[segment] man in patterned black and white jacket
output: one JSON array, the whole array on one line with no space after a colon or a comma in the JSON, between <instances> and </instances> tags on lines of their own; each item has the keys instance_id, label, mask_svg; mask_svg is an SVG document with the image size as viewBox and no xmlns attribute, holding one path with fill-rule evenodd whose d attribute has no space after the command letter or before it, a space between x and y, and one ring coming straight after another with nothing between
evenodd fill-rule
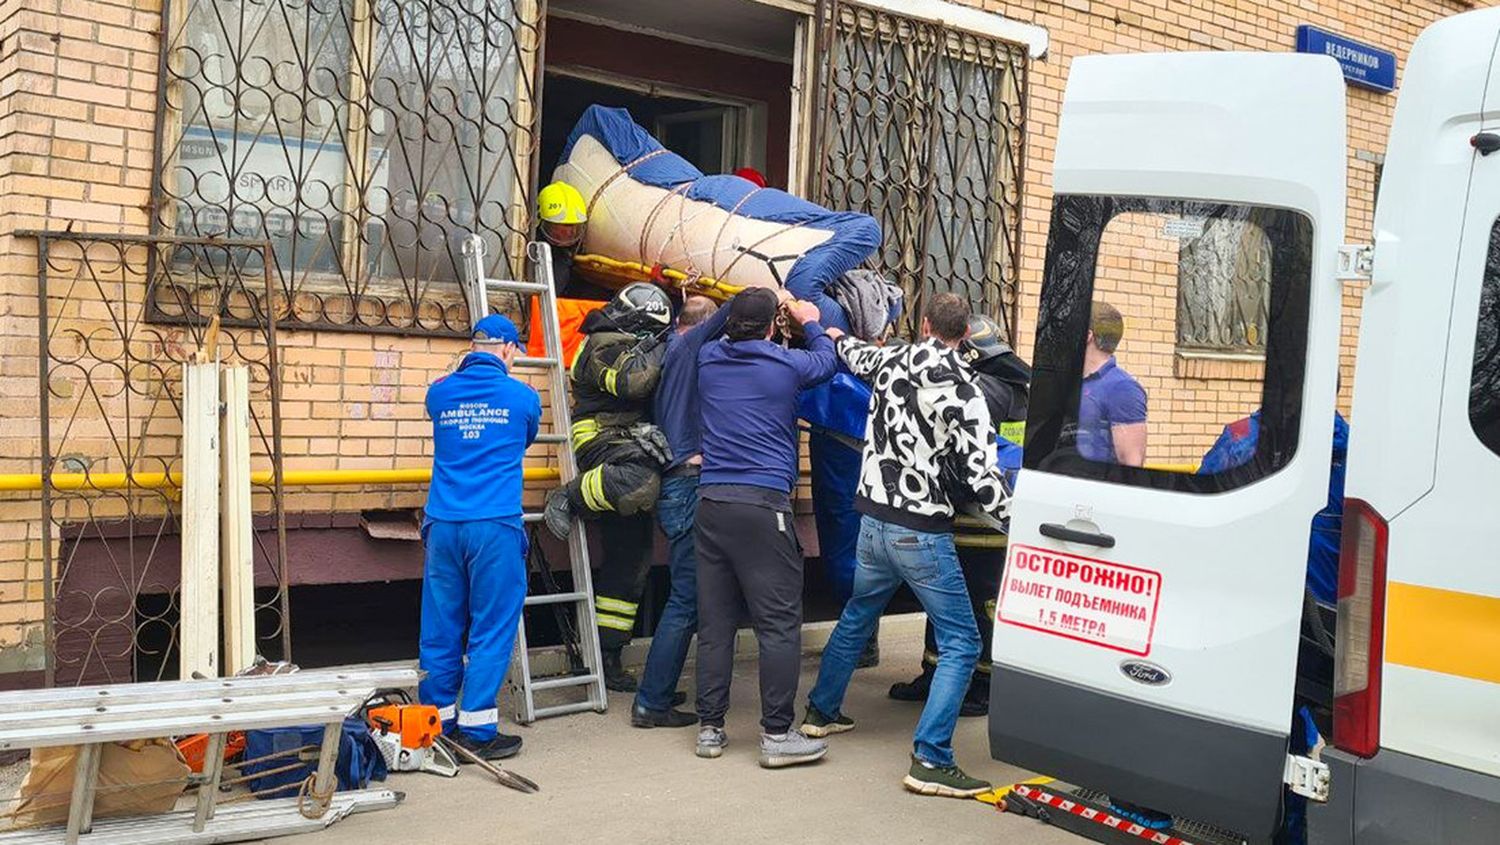
<instances>
[{"instance_id":1,"label":"man in patterned black and white jacket","mask_svg":"<svg viewBox=\"0 0 1500 845\"><path fill-rule=\"evenodd\" d=\"M1010 498L996 461L995 434L986 403L972 372L955 351L966 335L970 311L961 298L947 293L934 296L925 309L920 343L879 347L845 336L837 337L837 352L849 369L873 387L855 508L862 514L853 591L825 650L801 730L805 735L819 737L852 729L855 723L840 710L856 662L886 604L904 581L917 595L936 630L939 657L927 702L914 734L914 751L904 786L919 794L968 797L987 791L992 786L961 771L953 757L952 736L980 647L976 623L953 542L954 507L942 480L944 466L954 467L980 507L999 519L1006 517Z\"/></svg>"}]
</instances>

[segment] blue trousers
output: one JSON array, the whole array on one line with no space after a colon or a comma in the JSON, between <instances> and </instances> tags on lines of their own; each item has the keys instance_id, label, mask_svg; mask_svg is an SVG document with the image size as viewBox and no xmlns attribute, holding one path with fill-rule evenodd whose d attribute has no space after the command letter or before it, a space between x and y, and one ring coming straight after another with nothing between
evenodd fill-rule
<instances>
[{"instance_id":1,"label":"blue trousers","mask_svg":"<svg viewBox=\"0 0 1500 845\"><path fill-rule=\"evenodd\" d=\"M809 453L812 469L812 494L816 506L814 514L821 555L833 597L845 603L851 594L856 564L856 552L862 516L853 508L862 458L860 451L832 437L815 431L809 437Z\"/></svg>"},{"instance_id":2,"label":"blue trousers","mask_svg":"<svg viewBox=\"0 0 1500 845\"><path fill-rule=\"evenodd\" d=\"M497 697L510 663L527 588L525 560L528 541L519 520L496 519L459 522L429 521L424 527L425 553L420 634L420 668L426 673L419 686L419 701L439 708L445 731L459 730L474 740L487 741L496 737L498 719Z\"/></svg>"},{"instance_id":3,"label":"blue trousers","mask_svg":"<svg viewBox=\"0 0 1500 845\"><path fill-rule=\"evenodd\" d=\"M698 474L664 477L657 507L658 522L669 544L670 591L656 628L641 677L636 699L636 705L649 710L662 711L669 709L698 623L697 600L697 564L695 552L694 525L698 501Z\"/></svg>"},{"instance_id":4,"label":"blue trousers","mask_svg":"<svg viewBox=\"0 0 1500 845\"><path fill-rule=\"evenodd\" d=\"M968 687L980 647L975 619L951 534L924 533L866 516L862 517L853 590L823 654L818 677L809 698L811 705L828 717L840 716L843 700L856 663L885 606L903 582L909 585L920 601L936 634L939 657L928 697L914 734L914 753L919 760L939 766L954 765L952 740L962 699Z\"/></svg>"}]
</instances>

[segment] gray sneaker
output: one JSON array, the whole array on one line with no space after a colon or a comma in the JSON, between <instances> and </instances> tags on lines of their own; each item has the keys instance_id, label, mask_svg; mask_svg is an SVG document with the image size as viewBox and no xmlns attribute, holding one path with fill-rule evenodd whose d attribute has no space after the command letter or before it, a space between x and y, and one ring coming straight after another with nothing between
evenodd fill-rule
<instances>
[{"instance_id":1,"label":"gray sneaker","mask_svg":"<svg viewBox=\"0 0 1500 845\"><path fill-rule=\"evenodd\" d=\"M710 759L720 757L728 742L726 732L720 727L704 726L700 728L697 740L696 753L698 757Z\"/></svg>"},{"instance_id":2,"label":"gray sneaker","mask_svg":"<svg viewBox=\"0 0 1500 845\"><path fill-rule=\"evenodd\" d=\"M760 766L767 768L778 768L814 762L822 758L827 752L827 742L821 739L809 738L796 729L790 729L787 733L778 737L763 733L761 739Z\"/></svg>"}]
</instances>

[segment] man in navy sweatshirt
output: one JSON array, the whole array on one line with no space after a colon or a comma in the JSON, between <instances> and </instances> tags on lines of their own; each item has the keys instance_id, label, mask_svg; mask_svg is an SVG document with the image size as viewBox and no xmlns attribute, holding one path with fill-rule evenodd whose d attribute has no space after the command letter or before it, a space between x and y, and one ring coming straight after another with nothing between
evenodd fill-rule
<instances>
[{"instance_id":1,"label":"man in navy sweatshirt","mask_svg":"<svg viewBox=\"0 0 1500 845\"><path fill-rule=\"evenodd\" d=\"M724 727L729 701L735 631L741 603L747 608L759 643L762 716L760 765L772 768L814 761L826 754L826 742L805 737L792 727L794 701L799 677L802 610L803 560L792 520L791 495L798 476L796 395L803 389L829 380L839 367L833 344L820 325L817 306L760 287L740 293L729 305L724 339L705 345L700 353L698 380L702 417L702 466L695 528L698 565L699 642L697 668L698 756L718 758L727 742ZM789 317L804 326L806 350L786 349L771 340L781 298Z\"/></svg>"},{"instance_id":2,"label":"man in navy sweatshirt","mask_svg":"<svg viewBox=\"0 0 1500 845\"><path fill-rule=\"evenodd\" d=\"M521 737L498 734L497 695L509 665L527 587L525 565L527 542L522 520L523 458L538 431L542 410L537 392L508 374L519 349L517 328L506 316L489 315L476 323L472 348L453 373L431 384L424 402L434 430L433 470L422 531L425 547L420 633L419 664L425 675L419 686L419 700L439 708L444 728L458 742L486 759L503 759L520 751Z\"/></svg>"},{"instance_id":3,"label":"man in navy sweatshirt","mask_svg":"<svg viewBox=\"0 0 1500 845\"><path fill-rule=\"evenodd\" d=\"M722 333L730 308L717 309L713 301L703 296L688 296L679 311L673 333L667 339L660 380L654 398L654 419L671 446L672 458L662 473L661 490L656 509L658 523L669 544L670 593L655 628L631 714L631 725L642 728L685 727L697 723L697 716L674 708L678 701L676 689L697 624L697 563L694 548L694 531L701 466L701 415L698 391L698 359L702 346Z\"/></svg>"}]
</instances>

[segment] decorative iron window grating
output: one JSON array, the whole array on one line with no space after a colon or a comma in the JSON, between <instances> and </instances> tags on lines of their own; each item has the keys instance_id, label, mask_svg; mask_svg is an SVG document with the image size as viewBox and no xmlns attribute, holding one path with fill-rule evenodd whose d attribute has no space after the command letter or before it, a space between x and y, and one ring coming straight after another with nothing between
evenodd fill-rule
<instances>
[{"instance_id":1,"label":"decorative iron window grating","mask_svg":"<svg viewBox=\"0 0 1500 845\"><path fill-rule=\"evenodd\" d=\"M252 491L257 648L266 655L290 658L288 578L281 467L280 387L275 326L261 306L275 285L265 270L266 242L21 231L36 240L39 323L39 414L42 467L42 567L39 588L45 610L47 686L158 680L175 675L179 640L182 368L210 340L212 315L231 315L240 326L217 335L216 355L224 364L247 367L250 381L251 471L269 471L269 479ZM145 317L150 310L170 317L175 325L151 324Z\"/></svg>"},{"instance_id":2,"label":"decorative iron window grating","mask_svg":"<svg viewBox=\"0 0 1500 845\"><path fill-rule=\"evenodd\" d=\"M1267 212L1256 208L1242 219L1178 220L1179 224L1194 223L1186 230L1167 234L1179 239L1178 259L1177 347L1186 351L1264 355L1270 304L1271 245L1263 227Z\"/></svg>"},{"instance_id":3,"label":"decorative iron window grating","mask_svg":"<svg viewBox=\"0 0 1500 845\"><path fill-rule=\"evenodd\" d=\"M817 104L814 127L815 165L811 195L827 206L872 214L882 225L884 240L876 266L897 280L908 294L907 331L917 328L926 295L949 290L965 297L976 312L991 315L1012 333L1020 259L1028 57L1025 46L839 0L820 0L818 7Z\"/></svg>"},{"instance_id":4,"label":"decorative iron window grating","mask_svg":"<svg viewBox=\"0 0 1500 845\"><path fill-rule=\"evenodd\" d=\"M459 287L460 243L472 231L485 238L493 275L507 277L517 270L531 219L528 200L538 133L536 95L545 0L169 0L164 6L165 27L154 205L156 231L183 237L265 239L272 247L274 289L269 309L284 327L460 335L469 322ZM172 321L174 316L153 309L152 320Z\"/></svg>"}]
</instances>

